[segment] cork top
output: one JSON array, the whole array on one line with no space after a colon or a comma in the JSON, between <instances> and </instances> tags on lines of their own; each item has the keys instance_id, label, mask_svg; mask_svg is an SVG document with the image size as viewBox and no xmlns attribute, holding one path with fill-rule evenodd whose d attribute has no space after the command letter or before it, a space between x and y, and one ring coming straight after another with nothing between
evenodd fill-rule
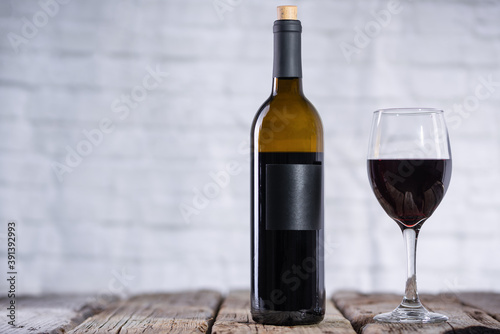
<instances>
[{"instance_id":1,"label":"cork top","mask_svg":"<svg viewBox=\"0 0 500 334\"><path fill-rule=\"evenodd\" d=\"M297 20L297 6L278 6L277 8L278 20Z\"/></svg>"}]
</instances>

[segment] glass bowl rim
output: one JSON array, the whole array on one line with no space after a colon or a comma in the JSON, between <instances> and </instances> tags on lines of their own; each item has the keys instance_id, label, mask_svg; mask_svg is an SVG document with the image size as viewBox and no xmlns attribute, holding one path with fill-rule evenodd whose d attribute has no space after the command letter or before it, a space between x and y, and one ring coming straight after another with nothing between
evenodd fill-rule
<instances>
[{"instance_id":1,"label":"glass bowl rim","mask_svg":"<svg viewBox=\"0 0 500 334\"><path fill-rule=\"evenodd\" d=\"M444 111L440 109L433 108L419 107L411 107L407 108L387 108L379 109L374 111L374 114L378 113L387 114L442 114Z\"/></svg>"}]
</instances>

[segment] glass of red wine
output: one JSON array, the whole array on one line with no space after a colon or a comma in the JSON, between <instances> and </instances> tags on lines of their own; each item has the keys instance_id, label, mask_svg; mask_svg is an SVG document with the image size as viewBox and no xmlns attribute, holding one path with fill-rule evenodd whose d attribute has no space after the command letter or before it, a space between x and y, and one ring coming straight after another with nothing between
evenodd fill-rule
<instances>
[{"instance_id":1,"label":"glass of red wine","mask_svg":"<svg viewBox=\"0 0 500 334\"><path fill-rule=\"evenodd\" d=\"M425 221L429 218L440 203L449 185L452 167L450 146L443 111L429 108L403 108L378 110L374 112L368 152L368 173L372 188L378 201L386 212L401 228L405 242L407 257L407 278L404 298L399 306L391 312L380 314L374 317L375 321L398 323L435 323L449 320L446 316L428 311L420 302L416 283L416 247L419 231Z\"/></svg>"}]
</instances>

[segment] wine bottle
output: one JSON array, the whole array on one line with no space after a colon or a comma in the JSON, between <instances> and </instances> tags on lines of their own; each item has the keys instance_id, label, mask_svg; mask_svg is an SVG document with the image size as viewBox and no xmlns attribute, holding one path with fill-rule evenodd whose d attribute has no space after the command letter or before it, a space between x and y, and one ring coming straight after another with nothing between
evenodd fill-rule
<instances>
[{"instance_id":1,"label":"wine bottle","mask_svg":"<svg viewBox=\"0 0 500 334\"><path fill-rule=\"evenodd\" d=\"M253 121L251 133L251 206L251 244L252 271L251 284L251 311L254 322L277 325L293 325L319 323L323 318L325 310L324 268L323 161L323 132L321 120L313 105L305 98L302 88L301 47L301 23L297 18L297 6L279 6L278 19L274 23L274 56L272 93L260 108Z\"/></svg>"}]
</instances>

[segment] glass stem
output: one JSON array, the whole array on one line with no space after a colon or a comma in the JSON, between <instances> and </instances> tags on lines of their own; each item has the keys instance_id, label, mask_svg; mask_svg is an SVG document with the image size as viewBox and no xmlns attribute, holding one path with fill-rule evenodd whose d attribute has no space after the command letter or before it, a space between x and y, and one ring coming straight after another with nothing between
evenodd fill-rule
<instances>
[{"instance_id":1,"label":"glass stem","mask_svg":"<svg viewBox=\"0 0 500 334\"><path fill-rule=\"evenodd\" d=\"M417 241L419 230L415 229L407 228L402 231L405 244L406 248L407 260L407 277L405 291L405 295L403 300L400 306L411 307L421 307L421 303L418 296L416 278L416 251Z\"/></svg>"}]
</instances>

